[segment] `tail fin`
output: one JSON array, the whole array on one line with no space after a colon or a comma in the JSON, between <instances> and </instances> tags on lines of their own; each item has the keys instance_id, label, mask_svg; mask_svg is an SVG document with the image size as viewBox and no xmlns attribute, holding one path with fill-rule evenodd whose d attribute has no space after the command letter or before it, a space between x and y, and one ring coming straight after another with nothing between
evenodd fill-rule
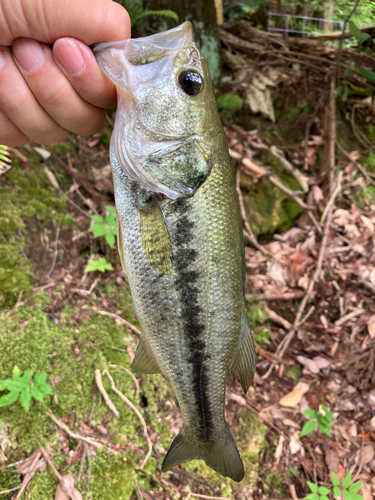
<instances>
[{"instance_id":1,"label":"tail fin","mask_svg":"<svg viewBox=\"0 0 375 500\"><path fill-rule=\"evenodd\" d=\"M227 429L223 439L214 443L209 443L194 441L186 437L180 432L174 440L164 460L162 467L163 472L170 470L174 466L196 459L203 459L209 467L218 472L222 475L230 478L238 482L242 480L244 476L244 470L241 458L232 435L228 429Z\"/></svg>"}]
</instances>

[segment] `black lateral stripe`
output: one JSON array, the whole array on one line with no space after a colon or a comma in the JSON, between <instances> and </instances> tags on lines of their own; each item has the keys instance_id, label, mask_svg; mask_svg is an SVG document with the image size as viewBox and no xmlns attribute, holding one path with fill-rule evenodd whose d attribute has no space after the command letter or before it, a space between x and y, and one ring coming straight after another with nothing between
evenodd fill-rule
<instances>
[{"instance_id":1,"label":"black lateral stripe","mask_svg":"<svg viewBox=\"0 0 375 500\"><path fill-rule=\"evenodd\" d=\"M195 269L191 269L199 252L189 246L193 239L194 222L189 219L188 214L191 208L188 200L183 199L175 202L174 207L180 217L177 223L174 238L177 248L172 258L173 265L176 275L175 284L181 298L184 333L189 349L188 363L192 365L193 384L193 393L199 414L198 424L198 439L205 442L211 442L213 430L212 423L212 414L208 394L208 382L206 362L209 357L205 353L206 342L204 337L205 329L199 318L201 310L198 300L199 296L199 288L196 284L200 273Z\"/></svg>"}]
</instances>

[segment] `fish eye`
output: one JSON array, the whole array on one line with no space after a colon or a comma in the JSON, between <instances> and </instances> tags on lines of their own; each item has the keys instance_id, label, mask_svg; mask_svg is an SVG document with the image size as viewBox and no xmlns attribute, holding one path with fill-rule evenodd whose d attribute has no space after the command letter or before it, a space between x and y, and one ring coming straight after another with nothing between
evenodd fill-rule
<instances>
[{"instance_id":1,"label":"fish eye","mask_svg":"<svg viewBox=\"0 0 375 500\"><path fill-rule=\"evenodd\" d=\"M179 84L184 92L190 96L194 96L200 93L203 87L203 78L200 73L194 70L185 70L179 75L178 80Z\"/></svg>"}]
</instances>

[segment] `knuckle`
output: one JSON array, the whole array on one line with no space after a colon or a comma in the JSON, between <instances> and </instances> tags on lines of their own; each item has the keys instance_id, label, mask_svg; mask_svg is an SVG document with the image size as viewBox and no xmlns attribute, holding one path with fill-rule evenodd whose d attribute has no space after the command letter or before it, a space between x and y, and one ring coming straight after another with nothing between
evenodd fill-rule
<instances>
[{"instance_id":1,"label":"knuckle","mask_svg":"<svg viewBox=\"0 0 375 500\"><path fill-rule=\"evenodd\" d=\"M67 130L59 128L54 129L56 130L49 131L48 135L44 136L42 141L40 141L44 144L52 146L56 145L64 141L66 138L68 134Z\"/></svg>"},{"instance_id":2,"label":"knuckle","mask_svg":"<svg viewBox=\"0 0 375 500\"><path fill-rule=\"evenodd\" d=\"M106 115L104 110L99 110L96 112L91 114L90 117L81 124L77 132L81 135L91 135L101 129L105 121Z\"/></svg>"}]
</instances>

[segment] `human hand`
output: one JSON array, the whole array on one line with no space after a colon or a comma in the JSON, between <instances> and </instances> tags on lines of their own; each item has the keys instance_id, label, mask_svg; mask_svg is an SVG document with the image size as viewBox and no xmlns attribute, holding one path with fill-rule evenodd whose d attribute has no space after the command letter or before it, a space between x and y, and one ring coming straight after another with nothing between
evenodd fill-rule
<instances>
[{"instance_id":1,"label":"human hand","mask_svg":"<svg viewBox=\"0 0 375 500\"><path fill-rule=\"evenodd\" d=\"M83 135L89 135L100 129L105 120L105 109L116 105L116 88L102 73L89 46L95 43L122 40L130 37L130 19L125 9L120 5L109 0L0 0L0 144L15 146L26 143L29 139L46 144L56 144L64 140L68 131Z\"/></svg>"}]
</instances>

